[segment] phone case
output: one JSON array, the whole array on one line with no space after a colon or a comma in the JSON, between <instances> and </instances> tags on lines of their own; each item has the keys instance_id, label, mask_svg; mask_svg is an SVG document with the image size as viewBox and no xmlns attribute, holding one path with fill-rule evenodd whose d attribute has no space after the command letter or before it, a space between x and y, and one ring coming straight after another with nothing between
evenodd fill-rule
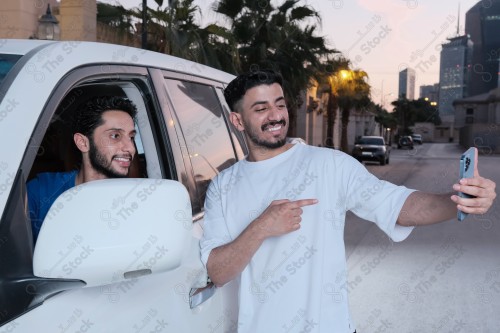
<instances>
[{"instance_id":1,"label":"phone case","mask_svg":"<svg viewBox=\"0 0 500 333\"><path fill-rule=\"evenodd\" d=\"M462 154L460 161L460 179L465 178L471 178L474 176L475 148L470 148ZM468 214L458 210L457 217L459 221L463 221ZM473 196L460 192L458 192L458 196L465 198L472 198Z\"/></svg>"}]
</instances>

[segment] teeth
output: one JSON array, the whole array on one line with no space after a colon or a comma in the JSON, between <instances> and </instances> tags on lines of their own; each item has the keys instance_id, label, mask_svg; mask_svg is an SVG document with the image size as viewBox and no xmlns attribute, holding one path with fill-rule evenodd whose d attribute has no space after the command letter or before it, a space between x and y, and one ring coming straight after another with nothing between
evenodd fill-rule
<instances>
[{"instance_id":1,"label":"teeth","mask_svg":"<svg viewBox=\"0 0 500 333\"><path fill-rule=\"evenodd\" d=\"M116 157L115 160L123 161L127 162L131 160L128 158L124 158Z\"/></svg>"},{"instance_id":2,"label":"teeth","mask_svg":"<svg viewBox=\"0 0 500 333\"><path fill-rule=\"evenodd\" d=\"M277 131L281 129L281 126L277 126L279 127L268 128L268 131Z\"/></svg>"}]
</instances>

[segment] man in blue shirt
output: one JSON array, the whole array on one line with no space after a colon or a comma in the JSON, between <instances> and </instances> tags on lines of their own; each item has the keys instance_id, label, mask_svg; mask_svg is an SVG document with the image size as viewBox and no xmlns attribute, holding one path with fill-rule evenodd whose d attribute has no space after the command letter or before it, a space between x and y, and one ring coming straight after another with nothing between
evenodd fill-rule
<instances>
[{"instance_id":1,"label":"man in blue shirt","mask_svg":"<svg viewBox=\"0 0 500 333\"><path fill-rule=\"evenodd\" d=\"M136 133L134 123L137 111L135 105L128 99L119 97L99 96L90 99L78 108L74 117L72 132L75 145L81 153L81 164L80 169L67 172L41 173L27 183L28 202L34 240L36 242L42 224L50 208L57 197L67 190L77 185L94 180L109 178L127 177L131 163L136 152L134 140Z\"/></svg>"}]
</instances>

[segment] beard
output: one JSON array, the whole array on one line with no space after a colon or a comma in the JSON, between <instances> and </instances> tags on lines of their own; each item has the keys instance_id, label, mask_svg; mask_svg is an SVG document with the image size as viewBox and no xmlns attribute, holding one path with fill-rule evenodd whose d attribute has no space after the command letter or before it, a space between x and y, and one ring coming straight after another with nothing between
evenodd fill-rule
<instances>
[{"instance_id":1,"label":"beard","mask_svg":"<svg viewBox=\"0 0 500 333\"><path fill-rule=\"evenodd\" d=\"M264 148L270 149L274 149L283 147L286 143L286 135L282 138L281 138L276 141L269 141L259 138L259 134L254 129L250 128L247 132L249 139L257 146ZM261 126L261 131L265 131L267 127L273 126L280 123L283 127L287 127L287 122L283 119L279 121L273 121L265 124Z\"/></svg>"},{"instance_id":2,"label":"beard","mask_svg":"<svg viewBox=\"0 0 500 333\"><path fill-rule=\"evenodd\" d=\"M107 160L105 155L101 153L99 149L95 144L94 140L89 137L89 157L91 166L99 173L103 175L108 178L124 178L128 176L128 170L127 174L123 174L119 173L112 168L112 161L115 156L114 156L109 160Z\"/></svg>"}]
</instances>

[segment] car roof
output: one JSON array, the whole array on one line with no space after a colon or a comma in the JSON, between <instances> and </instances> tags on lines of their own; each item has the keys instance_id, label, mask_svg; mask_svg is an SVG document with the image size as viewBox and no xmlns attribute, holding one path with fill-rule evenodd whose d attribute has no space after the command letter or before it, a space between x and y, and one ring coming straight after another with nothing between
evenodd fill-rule
<instances>
[{"instance_id":1,"label":"car roof","mask_svg":"<svg viewBox=\"0 0 500 333\"><path fill-rule=\"evenodd\" d=\"M38 60L42 59L46 60L51 59L50 54L55 54L63 56L64 60L74 59L78 65L82 65L94 63L143 65L149 67L165 69L192 75L226 83L233 79L234 75L194 62L165 54L121 45L106 43L78 41L49 41L35 40L3 39L0 48L0 54L17 54L32 58L36 55Z\"/></svg>"},{"instance_id":2,"label":"car roof","mask_svg":"<svg viewBox=\"0 0 500 333\"><path fill-rule=\"evenodd\" d=\"M0 48L0 53L7 54L13 54L24 55L34 49L43 45L48 45L46 44L54 43L53 41L39 40L23 40L9 39L5 39L2 44Z\"/></svg>"}]
</instances>

